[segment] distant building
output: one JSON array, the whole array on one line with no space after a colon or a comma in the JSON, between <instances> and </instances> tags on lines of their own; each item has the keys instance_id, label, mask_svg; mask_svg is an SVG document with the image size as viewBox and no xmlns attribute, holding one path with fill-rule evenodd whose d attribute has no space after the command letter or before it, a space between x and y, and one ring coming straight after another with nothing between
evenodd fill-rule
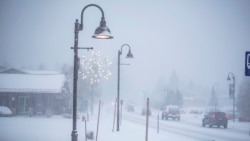
<instances>
[{"instance_id":1,"label":"distant building","mask_svg":"<svg viewBox=\"0 0 250 141\"><path fill-rule=\"evenodd\" d=\"M0 106L4 106L8 107L12 110L13 114L20 115L42 115L61 114L67 110L67 105L69 92L67 84L65 75L57 72L47 71L29 71L19 70L14 68L4 69L1 66L0 75Z\"/></svg>"}]
</instances>

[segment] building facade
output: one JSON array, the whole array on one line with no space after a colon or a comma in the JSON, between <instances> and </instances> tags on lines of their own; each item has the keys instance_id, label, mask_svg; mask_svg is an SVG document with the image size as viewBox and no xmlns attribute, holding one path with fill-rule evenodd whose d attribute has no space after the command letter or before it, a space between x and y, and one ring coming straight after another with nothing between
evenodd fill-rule
<instances>
[{"instance_id":1,"label":"building facade","mask_svg":"<svg viewBox=\"0 0 250 141\"><path fill-rule=\"evenodd\" d=\"M53 114L61 114L67 111L68 103L68 98L69 92L67 88L67 82L65 78L65 75L57 72L47 71L25 71L11 68L9 69L4 69L0 70L0 106L6 106L12 110L13 115L31 115L29 116L38 115L47 115L49 116Z\"/></svg>"}]
</instances>

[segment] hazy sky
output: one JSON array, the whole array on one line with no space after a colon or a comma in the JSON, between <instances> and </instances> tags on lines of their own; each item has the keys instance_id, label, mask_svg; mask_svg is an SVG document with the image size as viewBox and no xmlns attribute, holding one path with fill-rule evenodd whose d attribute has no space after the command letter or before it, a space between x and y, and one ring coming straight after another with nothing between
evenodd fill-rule
<instances>
[{"instance_id":1,"label":"hazy sky","mask_svg":"<svg viewBox=\"0 0 250 141\"><path fill-rule=\"evenodd\" d=\"M130 66L121 66L121 88L128 84L131 93L139 93L148 89L152 89L161 78L168 80L174 69L180 80L185 81L189 81L210 87L215 83L219 83L221 87L226 87L227 83L226 78L229 72L235 73L237 84L244 76L244 62L245 52L250 50L250 0L244 0L142 0L130 1L108 0L83 0L79 1L53 0L54 1L46 0L35 1L29 0L0 0L0 64L7 64L17 68L23 66L36 68L43 63L47 68L51 68L64 64L73 65L73 50L70 49L74 42L74 24L76 19L80 19L80 15L84 6L91 3L97 4L103 8L107 24L115 38L111 40L100 40L92 39L91 37L100 21L101 13L96 7L90 7L85 11L83 20L84 26L84 30L79 32L79 46L84 47L93 46L95 51L101 51L101 55L108 56L113 63L112 68L112 82L108 82L116 87L117 71L117 52L124 43L130 44L132 52L135 58L131 60L125 59L121 61L125 63L130 63ZM79 56L90 54L86 50L79 50ZM124 47L122 57L123 59L126 55L128 48Z\"/></svg>"}]
</instances>

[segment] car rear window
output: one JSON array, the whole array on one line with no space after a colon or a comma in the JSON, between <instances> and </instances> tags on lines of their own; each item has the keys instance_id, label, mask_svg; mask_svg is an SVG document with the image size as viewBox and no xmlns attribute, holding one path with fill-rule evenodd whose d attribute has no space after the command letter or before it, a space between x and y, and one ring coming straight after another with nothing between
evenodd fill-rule
<instances>
[{"instance_id":1,"label":"car rear window","mask_svg":"<svg viewBox=\"0 0 250 141\"><path fill-rule=\"evenodd\" d=\"M221 112L217 112L219 113L216 113L216 117L225 117L225 113Z\"/></svg>"},{"instance_id":2,"label":"car rear window","mask_svg":"<svg viewBox=\"0 0 250 141\"><path fill-rule=\"evenodd\" d=\"M212 112L208 114L209 116L216 115L214 116L219 118L220 117L225 117L225 113L223 112Z\"/></svg>"},{"instance_id":3,"label":"car rear window","mask_svg":"<svg viewBox=\"0 0 250 141\"><path fill-rule=\"evenodd\" d=\"M175 107L171 107L170 106L169 111L179 111L179 109Z\"/></svg>"}]
</instances>

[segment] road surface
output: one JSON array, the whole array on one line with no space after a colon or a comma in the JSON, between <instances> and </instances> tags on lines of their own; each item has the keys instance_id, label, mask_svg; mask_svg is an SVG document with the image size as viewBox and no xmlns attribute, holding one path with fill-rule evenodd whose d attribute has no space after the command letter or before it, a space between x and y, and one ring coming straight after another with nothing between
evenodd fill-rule
<instances>
[{"instance_id":1,"label":"road surface","mask_svg":"<svg viewBox=\"0 0 250 141\"><path fill-rule=\"evenodd\" d=\"M176 136L184 136L187 138L193 139L199 141L249 141L250 139L250 135L249 137L248 131L244 130L235 129L230 126L226 129L222 127L219 128L215 127L210 128L208 127L202 127L201 124L201 120L200 118L187 120L186 117L181 117L183 118L179 121L168 119L170 120L165 120L159 119L159 131L162 135L162 132L170 133L176 134ZM124 113L122 118L125 120L138 124L145 125L146 123L146 117L144 116L139 115L135 113ZM149 128L155 128L155 129L157 133L157 119L158 119L156 115L154 115L149 117ZM192 121L189 120L194 120Z\"/></svg>"}]
</instances>

